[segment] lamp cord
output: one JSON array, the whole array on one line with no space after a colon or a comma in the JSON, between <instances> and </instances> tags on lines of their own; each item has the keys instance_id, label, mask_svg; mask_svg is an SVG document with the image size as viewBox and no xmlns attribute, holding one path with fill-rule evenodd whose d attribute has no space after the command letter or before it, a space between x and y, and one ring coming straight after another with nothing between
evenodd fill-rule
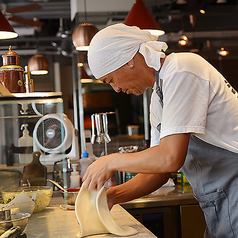
<instances>
[{"instance_id":1,"label":"lamp cord","mask_svg":"<svg viewBox=\"0 0 238 238\"><path fill-rule=\"evenodd\" d=\"M84 12L85 18L85 22L87 22L87 18L86 9L86 0L84 0Z\"/></svg>"}]
</instances>

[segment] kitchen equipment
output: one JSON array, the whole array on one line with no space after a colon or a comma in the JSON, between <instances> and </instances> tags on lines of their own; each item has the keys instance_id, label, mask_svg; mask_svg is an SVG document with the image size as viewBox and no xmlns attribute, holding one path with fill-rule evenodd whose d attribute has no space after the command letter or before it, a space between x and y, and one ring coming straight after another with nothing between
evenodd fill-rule
<instances>
[{"instance_id":1,"label":"kitchen equipment","mask_svg":"<svg viewBox=\"0 0 238 238\"><path fill-rule=\"evenodd\" d=\"M92 130L91 135L91 143L94 144L95 142L96 135L95 134L95 114L92 114L91 117L91 126Z\"/></svg>"},{"instance_id":2,"label":"kitchen equipment","mask_svg":"<svg viewBox=\"0 0 238 238\"><path fill-rule=\"evenodd\" d=\"M75 202L78 194L80 190L80 188L68 188L66 192L62 190L60 191L63 197L69 206L70 205L75 205Z\"/></svg>"},{"instance_id":3,"label":"kitchen equipment","mask_svg":"<svg viewBox=\"0 0 238 238\"><path fill-rule=\"evenodd\" d=\"M11 220L11 210L7 209L9 210L3 210L3 207L2 210L0 212L0 221L6 221Z\"/></svg>"},{"instance_id":4,"label":"kitchen equipment","mask_svg":"<svg viewBox=\"0 0 238 238\"><path fill-rule=\"evenodd\" d=\"M66 157L66 158L61 159L55 162L54 161L53 168L53 180L57 182L59 185L69 187L70 183L69 184L70 178L70 172L72 171L72 167L70 158ZM55 185L53 189L55 190ZM62 172L63 170L63 174Z\"/></svg>"},{"instance_id":5,"label":"kitchen equipment","mask_svg":"<svg viewBox=\"0 0 238 238\"><path fill-rule=\"evenodd\" d=\"M10 45L9 49L10 50L2 55L3 61L3 65L0 69L0 82L12 93L21 93L26 92L26 89L25 74L27 74L28 79L31 83L30 78L30 73L28 72L24 72L23 68L19 65L19 57L20 57L16 52L12 51L12 47ZM31 87L28 83L27 87L28 89L33 87Z\"/></svg>"},{"instance_id":6,"label":"kitchen equipment","mask_svg":"<svg viewBox=\"0 0 238 238\"><path fill-rule=\"evenodd\" d=\"M60 111L59 105L56 103L52 103L49 99L47 102L47 100L43 103L45 104L40 103L32 102L31 107L32 105L32 108L37 115L42 116L46 115L47 114L52 114L56 113Z\"/></svg>"},{"instance_id":7,"label":"kitchen equipment","mask_svg":"<svg viewBox=\"0 0 238 238\"><path fill-rule=\"evenodd\" d=\"M62 115L58 114L48 114L39 119L36 124L33 133L33 151L41 151L42 153L39 160L45 164L51 164L61 159L68 157L72 160L78 160L79 158L78 135L78 131L74 127L72 123L64 113L62 117Z\"/></svg>"},{"instance_id":8,"label":"kitchen equipment","mask_svg":"<svg viewBox=\"0 0 238 238\"><path fill-rule=\"evenodd\" d=\"M97 133L96 142L101 143L106 142L104 143L108 143L111 141L110 137L108 133L108 122L107 115L110 114L115 113L113 112L107 112L105 113L98 113L94 114L91 116L92 122L92 140L91 138L92 145L95 141L95 137L94 122L94 117L95 119L96 125L96 129Z\"/></svg>"},{"instance_id":9,"label":"kitchen equipment","mask_svg":"<svg viewBox=\"0 0 238 238\"><path fill-rule=\"evenodd\" d=\"M108 122L107 115L110 114L115 114L115 112L107 112L105 113L98 113L94 114L91 116L92 122L92 132L91 143L93 144L95 141L99 143L99 144L103 142L104 142L105 146L104 156L108 154L107 145L111 140L111 139L108 133ZM104 185L106 187L112 187L117 185L117 179L118 181L117 174L116 172L112 177L108 179ZM94 125L94 121L95 119L97 136L95 134Z\"/></svg>"},{"instance_id":10,"label":"kitchen equipment","mask_svg":"<svg viewBox=\"0 0 238 238\"><path fill-rule=\"evenodd\" d=\"M50 179L46 179L46 181L48 181L52 183L58 187L59 189L64 190L62 191L67 193L67 190L65 189L59 184L57 182Z\"/></svg>"},{"instance_id":11,"label":"kitchen equipment","mask_svg":"<svg viewBox=\"0 0 238 238\"><path fill-rule=\"evenodd\" d=\"M20 212L19 207L17 207L16 208L15 203L9 203L7 204L0 204L0 221L9 220L11 220L11 214L16 214L14 213Z\"/></svg>"},{"instance_id":12,"label":"kitchen equipment","mask_svg":"<svg viewBox=\"0 0 238 238\"><path fill-rule=\"evenodd\" d=\"M24 184L28 184L29 182L31 186L44 186L46 185L47 171L47 167L41 164L41 163L39 160L40 156L40 152L38 151L32 153L32 162L24 166L23 170L23 174L22 183Z\"/></svg>"},{"instance_id":13,"label":"kitchen equipment","mask_svg":"<svg viewBox=\"0 0 238 238\"><path fill-rule=\"evenodd\" d=\"M63 197L67 202L68 205L74 205L77 195L80 189L80 187L76 188L71 188L65 189L60 185L56 182L50 179L48 179L46 180L52 183L57 186L57 187L61 189L60 191Z\"/></svg>"},{"instance_id":14,"label":"kitchen equipment","mask_svg":"<svg viewBox=\"0 0 238 238\"><path fill-rule=\"evenodd\" d=\"M107 145L111 140L111 139L108 133L108 122L107 115L111 114L115 114L115 112L108 112L104 113L96 113L91 115L92 125L92 132L91 143L94 144L96 140L99 144L104 142L105 146L105 153L103 154L107 155ZM95 120L96 128L96 136L95 133L95 127L94 122Z\"/></svg>"},{"instance_id":15,"label":"kitchen equipment","mask_svg":"<svg viewBox=\"0 0 238 238\"><path fill-rule=\"evenodd\" d=\"M1 238L9 238L22 237L21 235L20 237L21 233L21 227L19 226L15 226L17 227L13 227L4 232L0 237Z\"/></svg>"},{"instance_id":16,"label":"kitchen equipment","mask_svg":"<svg viewBox=\"0 0 238 238\"><path fill-rule=\"evenodd\" d=\"M11 215L11 219L10 220L0 221L0 235L2 234L12 227L20 226L21 228L21 232L23 232L28 222L28 220L31 215L28 213L16 213Z\"/></svg>"},{"instance_id":17,"label":"kitchen equipment","mask_svg":"<svg viewBox=\"0 0 238 238\"><path fill-rule=\"evenodd\" d=\"M11 201L22 192L23 192L35 202L35 207L34 212L39 212L44 210L48 205L51 199L53 192L53 188L48 186L32 186L28 187L20 187L19 189L15 190L7 190L2 191L2 196L4 203L7 203Z\"/></svg>"}]
</instances>

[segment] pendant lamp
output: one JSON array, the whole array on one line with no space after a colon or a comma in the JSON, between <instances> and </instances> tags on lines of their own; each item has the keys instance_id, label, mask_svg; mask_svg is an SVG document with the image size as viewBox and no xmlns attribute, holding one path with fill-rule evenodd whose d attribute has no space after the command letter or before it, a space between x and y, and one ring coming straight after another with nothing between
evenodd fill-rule
<instances>
[{"instance_id":1,"label":"pendant lamp","mask_svg":"<svg viewBox=\"0 0 238 238\"><path fill-rule=\"evenodd\" d=\"M142 0L136 0L134 3L134 4L127 16L125 20L124 19L124 24L128 25L129 26L137 26L141 29L151 31L149 32L153 35L159 36L165 34L165 33L150 12L143 2Z\"/></svg>"},{"instance_id":2,"label":"pendant lamp","mask_svg":"<svg viewBox=\"0 0 238 238\"><path fill-rule=\"evenodd\" d=\"M97 27L92 24L87 22L86 5L86 0L84 0L84 7L85 23L80 24L74 31L72 35L72 40L76 50L81 51L87 51L91 40L92 38L98 31Z\"/></svg>"},{"instance_id":3,"label":"pendant lamp","mask_svg":"<svg viewBox=\"0 0 238 238\"><path fill-rule=\"evenodd\" d=\"M3 14L1 10L0 11L0 39L7 39L16 38L18 35L13 29Z\"/></svg>"},{"instance_id":4,"label":"pendant lamp","mask_svg":"<svg viewBox=\"0 0 238 238\"><path fill-rule=\"evenodd\" d=\"M225 0L217 0L216 3L221 4L228 2Z\"/></svg>"},{"instance_id":5,"label":"pendant lamp","mask_svg":"<svg viewBox=\"0 0 238 238\"><path fill-rule=\"evenodd\" d=\"M83 66L80 67L81 73L81 83L92 83L93 81L93 79L89 77Z\"/></svg>"},{"instance_id":6,"label":"pendant lamp","mask_svg":"<svg viewBox=\"0 0 238 238\"><path fill-rule=\"evenodd\" d=\"M182 46L183 46L187 45L188 41L188 39L186 35L182 35L179 40L178 43Z\"/></svg>"},{"instance_id":7,"label":"pendant lamp","mask_svg":"<svg viewBox=\"0 0 238 238\"><path fill-rule=\"evenodd\" d=\"M187 1L185 0L177 0L177 2L175 3L180 4L187 4Z\"/></svg>"},{"instance_id":8,"label":"pendant lamp","mask_svg":"<svg viewBox=\"0 0 238 238\"><path fill-rule=\"evenodd\" d=\"M30 71L32 75L43 75L48 74L48 69L49 65L47 60L44 56L40 54L36 54L29 59L28 64Z\"/></svg>"},{"instance_id":9,"label":"pendant lamp","mask_svg":"<svg viewBox=\"0 0 238 238\"><path fill-rule=\"evenodd\" d=\"M223 57L228 55L229 53L229 51L223 47L220 48L222 49L218 50L218 54L221 56L223 56Z\"/></svg>"},{"instance_id":10,"label":"pendant lamp","mask_svg":"<svg viewBox=\"0 0 238 238\"><path fill-rule=\"evenodd\" d=\"M72 37L73 43L76 49L76 50L81 51L87 51L91 40L92 38L98 31L97 27L90 23L85 22L85 23L79 25L74 31Z\"/></svg>"}]
</instances>

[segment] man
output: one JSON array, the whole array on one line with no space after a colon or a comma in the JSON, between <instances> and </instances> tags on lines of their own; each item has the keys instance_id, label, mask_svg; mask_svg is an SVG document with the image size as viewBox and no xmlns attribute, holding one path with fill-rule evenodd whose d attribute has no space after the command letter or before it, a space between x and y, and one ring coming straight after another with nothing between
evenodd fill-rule
<instances>
[{"instance_id":1,"label":"man","mask_svg":"<svg viewBox=\"0 0 238 238\"><path fill-rule=\"evenodd\" d=\"M143 94L147 88L154 88L151 100L152 147L137 153L111 154L100 158L89 167L83 179L85 187L89 189L100 189L107 180L118 170L133 173L139 173L135 177L126 183L107 190L108 203L110 208L115 204L128 201L150 193L164 184L168 179L171 172L177 171L181 168L193 188L194 194L204 212L207 225L205 237L238 237L238 200L237 196L238 176L237 168L238 162L238 100L236 91L232 88L220 73L199 55L190 53L173 53L165 57L166 44L158 41L147 32L135 27L129 27L122 24L117 24L103 29L96 34L90 44L88 55L89 66L94 76L105 83L109 83L116 92L123 92L138 95Z\"/></svg>"}]
</instances>

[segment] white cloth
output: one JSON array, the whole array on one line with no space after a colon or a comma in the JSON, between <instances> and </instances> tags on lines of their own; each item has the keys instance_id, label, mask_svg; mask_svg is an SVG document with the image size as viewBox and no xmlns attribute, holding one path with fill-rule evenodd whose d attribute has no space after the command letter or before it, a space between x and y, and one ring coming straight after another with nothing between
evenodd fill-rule
<instances>
[{"instance_id":1,"label":"white cloth","mask_svg":"<svg viewBox=\"0 0 238 238\"><path fill-rule=\"evenodd\" d=\"M109 26L99 31L93 38L90 43L88 53L88 60L89 66L93 74L97 79L106 75L118 69L130 61L135 55L139 51L143 55L148 66L153 68L157 70L160 68L160 58L166 56L161 50L165 51L167 49L167 45L165 42L161 42L157 41L157 37L150 34L149 31L141 30L140 28L133 26L127 26L121 23Z\"/></svg>"},{"instance_id":2,"label":"white cloth","mask_svg":"<svg viewBox=\"0 0 238 238\"><path fill-rule=\"evenodd\" d=\"M180 133L191 133L208 143L233 152L238 153L238 95L236 92L219 72L205 60L197 54L187 53L171 53L165 60L160 72L160 77L163 81L163 110L160 110L157 95L153 95L150 107L153 119L151 122L153 125L151 130L156 130L157 125L161 123L161 135L154 131L152 140L153 144L158 143L158 135L160 139L168 135ZM159 119L161 116L161 121Z\"/></svg>"}]
</instances>

